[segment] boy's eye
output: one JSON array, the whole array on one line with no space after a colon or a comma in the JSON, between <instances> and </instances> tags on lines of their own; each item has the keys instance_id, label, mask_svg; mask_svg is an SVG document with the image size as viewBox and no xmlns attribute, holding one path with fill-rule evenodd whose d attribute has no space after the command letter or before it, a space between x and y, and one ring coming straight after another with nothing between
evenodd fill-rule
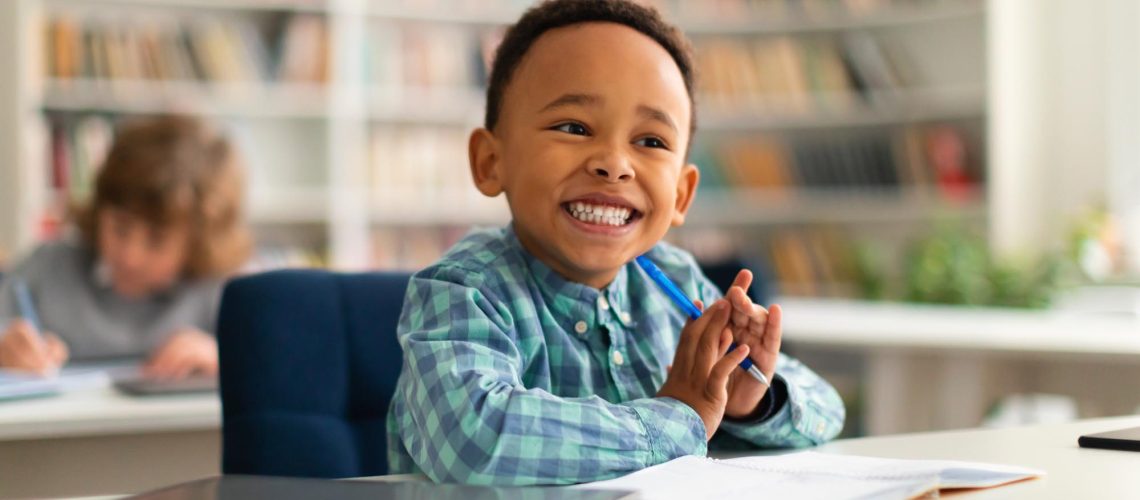
<instances>
[{"instance_id":1,"label":"boy's eye","mask_svg":"<svg viewBox=\"0 0 1140 500\"><path fill-rule=\"evenodd\" d=\"M588 130L581 124L574 122L567 122L554 127L555 130L575 135L588 135Z\"/></svg>"},{"instance_id":2,"label":"boy's eye","mask_svg":"<svg viewBox=\"0 0 1140 500\"><path fill-rule=\"evenodd\" d=\"M653 148L668 149L667 145L663 141L658 138L650 136L635 141L635 144L645 147Z\"/></svg>"}]
</instances>

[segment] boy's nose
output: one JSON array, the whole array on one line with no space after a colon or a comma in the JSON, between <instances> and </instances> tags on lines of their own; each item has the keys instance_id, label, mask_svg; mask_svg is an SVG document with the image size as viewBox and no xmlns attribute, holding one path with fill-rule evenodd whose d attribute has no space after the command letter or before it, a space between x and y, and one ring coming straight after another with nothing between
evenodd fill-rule
<instances>
[{"instance_id":1,"label":"boy's nose","mask_svg":"<svg viewBox=\"0 0 1140 500\"><path fill-rule=\"evenodd\" d=\"M634 178L634 171L627 157L617 152L610 152L598 155L588 161L586 167L588 172L593 175L612 183L627 182Z\"/></svg>"}]
</instances>

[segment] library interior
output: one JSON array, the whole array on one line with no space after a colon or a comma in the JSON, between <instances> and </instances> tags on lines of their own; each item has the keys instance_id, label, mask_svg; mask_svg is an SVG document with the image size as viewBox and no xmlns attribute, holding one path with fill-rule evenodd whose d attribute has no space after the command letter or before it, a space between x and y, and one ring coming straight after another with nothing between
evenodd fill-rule
<instances>
[{"instance_id":1,"label":"library interior","mask_svg":"<svg viewBox=\"0 0 1140 500\"><path fill-rule=\"evenodd\" d=\"M126 496L190 480L233 473L319 477L381 476L384 421L402 358L395 325L406 326L409 302L443 297L403 293L408 275L433 265L475 228L508 228L513 218L504 196L486 197L472 182L471 131L484 126L489 75L506 32L536 0L11 0L0 6L0 113L0 301L0 375L0 498ZM634 0L655 9L692 44L696 130L686 155L701 175L685 224L669 229L664 241L690 254L710 281L726 293L741 268L755 275L747 295L759 306L780 305L783 352L809 367L836 390L846 412L841 431L819 454L981 462L1028 468L1036 478L978 493L1004 498L1125 497L1137 495L1140 455L1077 448L1080 436L1140 424L1140 2L1115 0ZM171 117L197 141L223 140L243 181L231 215L224 190L199 179L197 153L171 149L178 171L100 176L113 165L158 161L130 151L128 136L147 137L137 126ZM223 260L211 217L234 218L248 229L248 250L210 291L179 282L139 300L120 280L161 281L159 268L126 261L160 254L167 239L187 238L188 262ZM302 414L312 387L313 404L338 406L350 422L354 467L336 469L322 444L273 448L297 439L291 424L262 420L272 399ZM107 240L136 238L112 206L135 207L149 206L142 253L117 255ZM702 490L679 481L671 494L647 476L604 487L644 490L645 498L695 498ZM296 463L276 456L314 449L308 470L260 469L253 462ZM149 327L197 315L200 308L208 321L170 337ZM22 370L24 340L53 367L48 375ZM135 201L108 181L160 189ZM789 498L830 497L840 490L798 490L782 483ZM60 245L93 258L71 269ZM869 497L905 498L919 490L871 490ZM405 489L394 494L435 499L440 491ZM189 236L162 228L185 215ZM198 349L200 365L165 348ZM713 466L701 462L686 469L716 478ZM1068 475L1095 468L1095 485ZM383 407L356 399L371 389ZM391 327L360 325L374 318L390 318ZM742 467L764 468L754 453ZM262 379L295 386L261 388Z\"/></svg>"}]
</instances>

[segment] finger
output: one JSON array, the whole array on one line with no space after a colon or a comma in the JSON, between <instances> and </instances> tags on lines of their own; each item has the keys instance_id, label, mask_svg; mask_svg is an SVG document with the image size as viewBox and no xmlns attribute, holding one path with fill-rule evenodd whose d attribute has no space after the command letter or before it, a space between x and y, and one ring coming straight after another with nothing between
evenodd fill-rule
<instances>
[{"instance_id":1,"label":"finger","mask_svg":"<svg viewBox=\"0 0 1140 500\"><path fill-rule=\"evenodd\" d=\"M737 275L732 284L731 287L738 287L745 291L747 291L751 284L753 279L753 275L750 271L746 269L742 269Z\"/></svg>"},{"instance_id":2,"label":"finger","mask_svg":"<svg viewBox=\"0 0 1140 500\"><path fill-rule=\"evenodd\" d=\"M39 336L31 325L25 322L20 322L14 331L11 347L14 352L15 362L14 367L41 374L48 374L55 366L47 342Z\"/></svg>"},{"instance_id":3,"label":"finger","mask_svg":"<svg viewBox=\"0 0 1140 500\"><path fill-rule=\"evenodd\" d=\"M697 376L703 379L708 376L709 371L716 362L720 336L728 324L731 308L724 300L718 300L710 309L716 311L706 315L709 319L701 333L700 343L697 347L694 362L694 368L697 372Z\"/></svg>"},{"instance_id":4,"label":"finger","mask_svg":"<svg viewBox=\"0 0 1140 500\"><path fill-rule=\"evenodd\" d=\"M732 330L726 327L722 332L718 349L718 359L724 356L728 351L733 341Z\"/></svg>"},{"instance_id":5,"label":"finger","mask_svg":"<svg viewBox=\"0 0 1140 500\"><path fill-rule=\"evenodd\" d=\"M772 305L768 313L767 325L765 329L764 340L765 347L770 351L779 351L782 341L782 307L778 305Z\"/></svg>"},{"instance_id":6,"label":"finger","mask_svg":"<svg viewBox=\"0 0 1140 500\"><path fill-rule=\"evenodd\" d=\"M69 350L66 344L56 335L49 333L45 335L45 341L48 355L54 366L58 368L66 362L69 354Z\"/></svg>"},{"instance_id":7,"label":"finger","mask_svg":"<svg viewBox=\"0 0 1140 500\"><path fill-rule=\"evenodd\" d=\"M732 287L729 291L727 297L733 306L733 311L732 322L739 330L747 327L752 319L753 311L753 305L741 288L737 287Z\"/></svg>"},{"instance_id":8,"label":"finger","mask_svg":"<svg viewBox=\"0 0 1140 500\"><path fill-rule=\"evenodd\" d=\"M170 372L173 361L173 352L167 349L159 349L143 367L143 375L147 377L161 377Z\"/></svg>"},{"instance_id":9,"label":"finger","mask_svg":"<svg viewBox=\"0 0 1140 500\"><path fill-rule=\"evenodd\" d=\"M740 344L737 348L720 359L712 368L710 373L709 382L715 388L726 387L729 378L735 368L748 356L750 349L747 344Z\"/></svg>"},{"instance_id":10,"label":"finger","mask_svg":"<svg viewBox=\"0 0 1140 500\"><path fill-rule=\"evenodd\" d=\"M705 327L719 309L722 303L718 301L696 320L691 320L683 329L673 364L679 366L683 365L682 373L688 373L693 365L690 361L697 350ZM697 304L704 305L697 301Z\"/></svg>"},{"instance_id":11,"label":"finger","mask_svg":"<svg viewBox=\"0 0 1140 500\"><path fill-rule=\"evenodd\" d=\"M697 309L703 312L704 310L704 305L702 301L698 299L693 301L694 304Z\"/></svg>"}]
</instances>

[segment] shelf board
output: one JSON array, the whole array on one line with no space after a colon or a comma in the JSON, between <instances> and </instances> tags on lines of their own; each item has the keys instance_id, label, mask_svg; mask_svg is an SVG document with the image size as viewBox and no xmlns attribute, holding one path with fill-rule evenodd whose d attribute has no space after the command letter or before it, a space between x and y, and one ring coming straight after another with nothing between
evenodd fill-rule
<instances>
[{"instance_id":1,"label":"shelf board","mask_svg":"<svg viewBox=\"0 0 1140 500\"><path fill-rule=\"evenodd\" d=\"M929 192L912 188L896 189L779 189L740 189L726 190L722 188L699 192L687 220L703 225L737 226L818 223L879 223L928 222L943 217L960 217L978 220L987 216L988 206L980 192L970 194L964 201L946 200L932 188Z\"/></svg>"},{"instance_id":2,"label":"shelf board","mask_svg":"<svg viewBox=\"0 0 1140 500\"><path fill-rule=\"evenodd\" d=\"M187 81L114 81L83 79L47 79L43 86L42 108L49 111L90 111L122 113L151 114L169 112L183 112L213 116L238 116L296 118L324 118L332 113L327 90L323 85L299 84L267 84L255 83L215 84Z\"/></svg>"},{"instance_id":3,"label":"shelf board","mask_svg":"<svg viewBox=\"0 0 1140 500\"><path fill-rule=\"evenodd\" d=\"M86 8L105 5L120 5L130 7L176 8L191 9L259 11L314 12L328 12L332 10L328 0L42 0L46 5L63 6L81 6Z\"/></svg>"},{"instance_id":4,"label":"shelf board","mask_svg":"<svg viewBox=\"0 0 1140 500\"><path fill-rule=\"evenodd\" d=\"M477 126L483 121L485 92L482 88L419 89L413 88L395 89L378 87L369 91L369 120L379 123L403 123L454 126Z\"/></svg>"},{"instance_id":5,"label":"shelf board","mask_svg":"<svg viewBox=\"0 0 1140 500\"><path fill-rule=\"evenodd\" d=\"M484 198L473 187L458 189L447 189L431 193L420 194L412 192L396 193L373 193L373 203L370 209L370 220L374 225L395 226L429 225L442 226L453 225L457 226L474 225L502 225L510 221L510 213L505 200L498 198Z\"/></svg>"},{"instance_id":6,"label":"shelf board","mask_svg":"<svg viewBox=\"0 0 1140 500\"><path fill-rule=\"evenodd\" d=\"M42 108L49 111L86 111L145 114L179 111L214 116L319 119L360 114L359 110L334 111L329 88L320 85L243 83L239 84L217 84L194 82L71 80L48 79L44 81ZM701 98L699 109L701 130L752 130L836 128L979 118L985 116L985 98L983 88L971 86L951 89L917 89L875 93L870 96L870 104L853 103L841 110L795 113L779 110L788 108L770 101L766 107L755 103L715 104L708 98ZM462 126L478 126L484 109L484 90L477 88L445 89L393 89L378 88L366 92L368 103L364 112L369 121L380 122ZM827 96L817 96L821 100L832 100Z\"/></svg>"},{"instance_id":7,"label":"shelf board","mask_svg":"<svg viewBox=\"0 0 1140 500\"><path fill-rule=\"evenodd\" d=\"M806 95L809 105L821 108L827 103L832 103L832 109L809 109L805 111L796 111L788 98L749 102L720 103L708 96L698 97L698 127L702 130L766 130L864 127L983 118L986 114L986 95L983 87L969 85L959 87L903 89L892 91L876 91L867 95L866 100L855 94L845 96L829 95Z\"/></svg>"}]
</instances>

